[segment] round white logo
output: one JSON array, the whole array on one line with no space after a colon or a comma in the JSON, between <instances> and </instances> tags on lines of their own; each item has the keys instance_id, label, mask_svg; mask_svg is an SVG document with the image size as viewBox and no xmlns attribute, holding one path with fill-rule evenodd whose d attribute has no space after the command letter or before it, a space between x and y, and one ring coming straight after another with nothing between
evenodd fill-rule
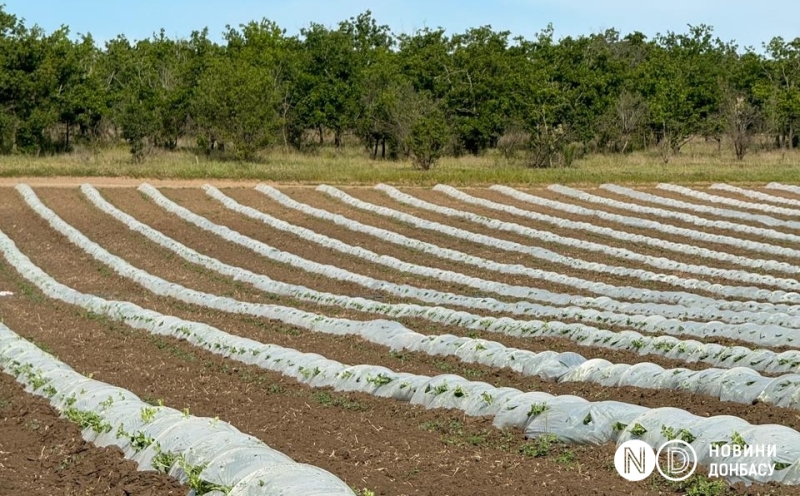
<instances>
[{"instance_id":1,"label":"round white logo","mask_svg":"<svg viewBox=\"0 0 800 496\"><path fill-rule=\"evenodd\" d=\"M640 481L648 477L654 470L656 466L656 454L650 445L640 440L629 440L618 447L615 454L614 460L615 468L622 477L630 481Z\"/></svg>"},{"instance_id":2,"label":"round white logo","mask_svg":"<svg viewBox=\"0 0 800 496\"><path fill-rule=\"evenodd\" d=\"M656 466L660 474L665 478L672 481L682 481L690 477L696 469L698 461L696 452L692 446L681 440L672 440L662 445L659 449L656 455L657 462Z\"/></svg>"}]
</instances>

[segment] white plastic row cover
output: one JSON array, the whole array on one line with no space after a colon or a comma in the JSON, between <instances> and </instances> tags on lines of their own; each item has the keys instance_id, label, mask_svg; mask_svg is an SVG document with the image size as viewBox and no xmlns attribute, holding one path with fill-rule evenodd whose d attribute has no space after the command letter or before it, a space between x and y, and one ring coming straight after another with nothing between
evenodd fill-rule
<instances>
[{"instance_id":1,"label":"white plastic row cover","mask_svg":"<svg viewBox=\"0 0 800 496\"><path fill-rule=\"evenodd\" d=\"M791 485L800 482L800 433L784 426L755 426L735 417L700 417L679 409L669 408L651 409L615 401L593 402L574 396L554 396L540 392L524 392L511 388L498 388L486 383L470 381L454 374L432 377L396 372L383 367L368 365L347 366L318 355L304 353L227 334L210 326L159 314L127 302L110 301L80 293L53 280L21 254L8 237L0 232L0 247L9 263L24 277L32 282L47 295L157 334L174 336L229 358L280 372L316 387L330 386L343 391L359 391L383 397L390 397L431 408L459 409L470 415L492 415L497 428L523 428L528 436L534 437L547 433L569 442L584 444L620 443L632 437L640 437L655 447L664 441L669 432L684 432L694 436L696 447L701 448L708 442L734 443L742 439L749 444L775 444L779 458L773 461L787 467L774 472L772 477L749 475L744 482L780 482ZM280 481L292 480L293 470L266 470L259 470L257 479L251 475L239 483L259 484L269 474L287 476ZM198 442L192 434L192 447L209 449L219 443L221 436L209 436ZM107 394L92 394L92 402L107 402ZM189 463L202 464L203 460L189 457ZM186 442L182 436L175 442Z\"/></svg>"},{"instance_id":2,"label":"white plastic row cover","mask_svg":"<svg viewBox=\"0 0 800 496\"><path fill-rule=\"evenodd\" d=\"M796 241L800 236L784 233L771 228L781 226L782 222L767 216L756 215L729 209L723 209L716 207L686 202L652 194L616 185L604 184L599 187L608 191L640 201L677 209L687 210L691 212L701 213L740 220L753 220L770 227L770 228L758 227L737 223L718 220L708 220L694 215L670 211L672 216L680 215L680 218L688 218L698 222L696 219L704 219L707 226L719 227L745 233L759 235L775 239L788 239ZM766 252L767 247L772 245L762 246L760 250ZM652 211L662 210L654 207ZM755 247L760 244L753 241ZM643 206L638 206L639 210Z\"/></svg>"},{"instance_id":3,"label":"white plastic row cover","mask_svg":"<svg viewBox=\"0 0 800 496\"><path fill-rule=\"evenodd\" d=\"M636 217L630 217L587 208L539 197L504 186L492 186L491 189L501 192L517 200L560 210L579 215L586 215L641 228L653 229L702 240L721 243L773 254L800 257L800 251L785 248L741 239L733 237L711 234L691 229L679 228L662 223ZM746 302L717 300L714 308L727 310L742 311L746 310L768 312L782 312L791 315L800 315L800 306L751 301ZM638 211L640 206L619 202L602 197L581 193L581 200L587 196L594 197L598 203L605 204L618 208L617 203L624 205L631 205ZM767 290L761 290L750 296L759 299L766 299L771 292ZM774 232L782 238L786 238L786 234ZM746 247L743 245L760 245ZM792 250L793 254L785 253Z\"/></svg>"},{"instance_id":4,"label":"white plastic row cover","mask_svg":"<svg viewBox=\"0 0 800 496\"><path fill-rule=\"evenodd\" d=\"M747 197L771 203L776 203L796 207L800 207L800 200L773 195L754 190L746 189L722 183L718 183L710 186L710 189L735 193ZM800 211L792 209L796 216Z\"/></svg>"},{"instance_id":5,"label":"white plastic row cover","mask_svg":"<svg viewBox=\"0 0 800 496\"><path fill-rule=\"evenodd\" d=\"M673 272L683 272L696 274L709 278L722 278L748 284L773 286L792 291L800 289L800 282L794 279L782 278L739 270L731 270L679 262L661 257L648 256L626 249L593 242L583 239L570 238L512 223L490 218L466 211L437 205L401 192L390 186L380 184L375 187L395 200L411 206L452 217L465 219L493 229L515 233L534 239L597 252L623 259L642 263ZM727 297L741 298L749 297L761 288L718 284L705 281L623 267L618 267L572 259L544 250L538 250L542 259L580 269L604 272L622 276L638 278L642 280L663 282L693 290L701 290ZM786 291L773 291L766 300L774 302L789 302L800 303L800 294L795 293L787 295ZM499 247L492 237L489 245ZM526 253L531 253L532 248L527 247ZM460 238L467 239L459 234Z\"/></svg>"},{"instance_id":6,"label":"white plastic row cover","mask_svg":"<svg viewBox=\"0 0 800 496\"><path fill-rule=\"evenodd\" d=\"M451 271L408 263L333 239L316 235L300 228L294 228L289 231L323 246L401 271L438 279L447 282L467 285L483 291L542 302L550 305L592 307L619 313L645 315L657 320L665 318L706 320L739 323L754 326L750 331L763 329L767 325L770 333L774 332L779 336L783 334L783 327L794 329L800 328L800 318L790 314L784 315L776 304L766 303L714 300L706 298L701 306L690 306L649 303L622 302L603 296L594 298L555 293L535 288L510 285L497 281L491 281ZM389 231L360 223L337 214L332 213L297 202L274 188L259 184L256 189L283 205L314 217L329 221L357 232L361 232L391 241L398 235ZM266 215L250 210L242 211L247 215L276 227ZM800 313L800 307L785 306L786 310ZM403 243L402 236L397 241Z\"/></svg>"},{"instance_id":7,"label":"white plastic row cover","mask_svg":"<svg viewBox=\"0 0 800 496\"><path fill-rule=\"evenodd\" d=\"M383 239L407 247L416 249L440 258L464 263L495 272L524 275L536 279L561 284L611 298L649 302L675 303L693 306L716 303L713 299L687 292L650 290L639 287L627 286L617 286L597 281L593 281L554 272L536 269L519 264L502 263L424 242L384 229ZM582 269L628 276L636 275L643 280L663 280L670 283L680 283L680 278L662 277L648 271L586 262L561 256L550 251L494 238L446 225L429 221L392 209L360 200L334 187L322 185L316 188L350 206L409 224L417 227L502 250L519 252Z\"/></svg>"},{"instance_id":8,"label":"white plastic row cover","mask_svg":"<svg viewBox=\"0 0 800 496\"><path fill-rule=\"evenodd\" d=\"M0 367L25 385L28 392L48 399L55 408L63 413L73 411L95 416L96 420L82 431L83 438L99 447L118 446L123 452L125 457L138 463L140 470L160 470L185 483L189 480L185 469L200 467L199 479L231 490L225 494L236 496L263 494L353 496L353 492L345 483L327 471L310 465L298 463L254 437L244 434L228 423L216 419L195 417L165 406L150 406L128 390L85 377L21 337L0 323ZM155 459L169 460L170 466L154 464Z\"/></svg>"},{"instance_id":9,"label":"white plastic row cover","mask_svg":"<svg viewBox=\"0 0 800 496\"><path fill-rule=\"evenodd\" d=\"M775 379L755 378L750 374L726 373L723 369L717 373L667 370L650 363L631 365L620 364L614 365L605 361L587 361L582 357L573 353L535 353L506 347L499 343L479 339L423 335L401 327L391 336L363 333L354 325L350 332L372 342L398 349L406 349L436 355L452 355L469 362L476 362L495 367L507 367L528 375L537 375L545 379L558 379L568 381L587 380L608 385L653 387L652 373L662 374L673 379L669 384L690 391L721 396L729 400L749 403L759 397ZM84 184L81 189L90 201L99 208L155 242L187 260L217 272L246 282L266 292L291 296L319 303L341 306L395 316L413 316L466 327L510 334L511 324L519 324L514 333L521 336L532 323L478 316L446 309L403 304L387 304L364 299L318 292L304 287L274 281L265 276L225 264L215 259L200 254L144 224L105 201L96 189ZM777 355L757 353L745 348L738 355L736 350L727 349L728 357L722 358L726 348L715 349L710 344L701 347L717 361L746 364L754 361L757 366L781 366L774 361ZM615 334L598 332L593 335L590 328L583 326L582 340L598 344L606 334L614 337L612 346L624 343L632 350L645 345L633 342L643 337L634 333ZM687 343L651 339L649 344L663 353L678 347L686 349ZM156 189L141 188L158 203L166 199ZM800 353L793 351L792 356L797 360ZM634 371L645 370L643 375Z\"/></svg>"},{"instance_id":10,"label":"white plastic row cover","mask_svg":"<svg viewBox=\"0 0 800 496\"><path fill-rule=\"evenodd\" d=\"M678 253L716 260L746 267L795 274L800 273L800 267L775 260L755 259L701 247L694 244L680 243L660 238L631 233L587 222L578 221L545 214L477 197L443 184L438 184L432 189L463 202L554 225L557 227L593 233L634 244L642 244ZM548 188L563 195L580 200L614 207L615 200L587 193L583 191L563 186L552 185ZM593 212L601 213L601 211L589 209L581 209L584 214L589 215ZM655 209L666 214L674 213L665 210ZM618 202L623 205L634 205L630 203ZM558 201L558 205L569 205ZM675 211L674 215L682 215ZM666 230L671 226L665 226Z\"/></svg>"},{"instance_id":11,"label":"white plastic row cover","mask_svg":"<svg viewBox=\"0 0 800 496\"><path fill-rule=\"evenodd\" d=\"M744 201L722 196L709 194L704 192L682 186L664 183L656 185L658 189L680 194L694 199L712 203L732 206L741 209L759 210L763 212L787 216L796 216L800 214L797 210L772 205L768 205ZM745 220L763 223L769 225L774 225L795 228L800 227L800 222L794 221L786 221L767 216L749 213L750 212L740 212Z\"/></svg>"},{"instance_id":12,"label":"white plastic row cover","mask_svg":"<svg viewBox=\"0 0 800 496\"><path fill-rule=\"evenodd\" d=\"M173 241L112 206L88 185L82 188L89 199L102 209L151 239L191 260L214 270L240 270L236 276L264 290L292 296L300 299L386 315L391 317L414 316L446 324L519 336L549 336L572 340L583 345L636 351L643 355L656 354L691 362L701 361L725 368L745 365L751 368L776 373L796 371L800 363L800 352L792 349L779 354L766 350L753 350L743 347L728 347L691 341L681 341L666 336L654 337L632 332L620 334L581 324L566 324L561 322L523 321L507 318L486 317L440 307L386 303L314 291L302 286L289 285L237 268L223 267L215 260L198 256L194 251L179 247ZM373 290L382 290L398 296L434 303L541 317L582 320L588 322L637 327L645 331L708 338L719 334L760 344L778 342L792 346L796 331L783 329L768 331L766 327L754 324L728 325L713 323L683 322L656 316L650 317L632 316L572 307L561 308L525 303L510 304L489 299L463 296L404 285L399 285L357 274L334 266L317 263L277 249L210 221L171 201L150 185L144 184L138 189L157 205L200 228L270 259L337 280L352 282ZM207 193L233 211L264 222L273 227L294 233L312 242L331 243L335 241L239 204L211 186L205 186ZM358 254L362 248L347 245L339 247L342 252Z\"/></svg>"}]
</instances>

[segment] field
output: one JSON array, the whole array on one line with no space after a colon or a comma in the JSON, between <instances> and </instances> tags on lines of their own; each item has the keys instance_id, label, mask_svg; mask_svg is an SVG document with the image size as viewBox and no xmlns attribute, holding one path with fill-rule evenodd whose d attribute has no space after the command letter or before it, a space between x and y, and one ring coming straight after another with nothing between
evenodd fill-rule
<instances>
[{"instance_id":1,"label":"field","mask_svg":"<svg viewBox=\"0 0 800 496\"><path fill-rule=\"evenodd\" d=\"M533 494L800 494L800 348L800 249L800 190L776 187L548 187L316 187L303 185L245 186L229 182L194 183L105 180L32 180L33 187L0 184L0 366L10 375L0 375L0 492L11 494L185 494L191 487L201 493L257 494L286 487L298 494L418 495ZM675 437L693 444L700 457L699 475L677 484L654 475L642 482L626 482L614 469L614 449L626 439L641 439L654 447ZM771 464L774 476L747 475L732 485L706 477L709 446L777 444L776 457L738 461Z\"/></svg>"}]
</instances>

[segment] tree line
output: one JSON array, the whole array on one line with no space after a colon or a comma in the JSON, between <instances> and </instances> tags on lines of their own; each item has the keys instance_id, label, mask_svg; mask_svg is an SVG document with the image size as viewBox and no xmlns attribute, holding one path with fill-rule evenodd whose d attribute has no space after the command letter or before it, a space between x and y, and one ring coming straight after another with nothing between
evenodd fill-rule
<instances>
[{"instance_id":1,"label":"tree line","mask_svg":"<svg viewBox=\"0 0 800 496\"><path fill-rule=\"evenodd\" d=\"M492 148L531 167L565 166L584 153L623 153L657 147L666 162L690 140L699 137L732 147L738 159L754 149L754 136L768 136L766 147L796 148L800 143L800 38L790 41L777 37L765 44L762 53L720 40L708 25L689 26L686 33L669 33L648 38L638 31L624 36L614 30L556 40L551 25L529 40L484 26L453 34L427 28L398 36L376 21L369 11L330 27L312 23L293 36L267 19L225 29L222 43L212 42L207 29L193 32L188 38L171 39L162 31L146 40L132 41L121 35L98 47L90 34L72 37L67 26L48 34L38 26L30 27L0 7L0 153L47 154L70 152L75 145L126 141L135 160L144 160L153 149L174 149L185 142L209 153L250 161L261 151L276 146L305 151L357 142L374 159L410 158L417 167L427 169L442 155L480 154Z\"/></svg>"}]
</instances>

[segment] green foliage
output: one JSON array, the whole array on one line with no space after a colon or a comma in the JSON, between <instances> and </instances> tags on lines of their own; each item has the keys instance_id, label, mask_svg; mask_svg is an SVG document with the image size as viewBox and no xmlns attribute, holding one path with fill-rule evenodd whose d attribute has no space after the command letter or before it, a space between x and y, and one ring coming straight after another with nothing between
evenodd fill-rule
<instances>
[{"instance_id":1,"label":"green foliage","mask_svg":"<svg viewBox=\"0 0 800 496\"><path fill-rule=\"evenodd\" d=\"M548 409L548 405L545 403L535 403L532 404L528 413L528 417L534 417L539 415L543 413Z\"/></svg>"},{"instance_id":2,"label":"green foliage","mask_svg":"<svg viewBox=\"0 0 800 496\"><path fill-rule=\"evenodd\" d=\"M99 415L90 411L82 411L70 406L64 412L65 416L71 421L79 425L83 429L91 428L95 433L105 433L110 432L112 428L110 424L103 421Z\"/></svg>"},{"instance_id":3,"label":"green foliage","mask_svg":"<svg viewBox=\"0 0 800 496\"><path fill-rule=\"evenodd\" d=\"M525 456L537 458L549 455L554 444L557 443L558 439L555 435L548 434L539 437L523 445L519 448L519 452Z\"/></svg>"},{"instance_id":4,"label":"green foliage","mask_svg":"<svg viewBox=\"0 0 800 496\"><path fill-rule=\"evenodd\" d=\"M568 167L588 153L621 153L656 148L667 163L694 137L730 141L737 159L758 150L752 137L764 132L774 137L774 147L793 148L800 145L800 39L775 38L765 44L763 55L718 39L709 25L689 26L686 33L667 32L650 39L637 32L623 36L615 29L557 40L550 25L528 40L484 25L453 34L427 28L396 36L367 11L331 27L311 23L292 36L268 18L226 29L222 44L209 39L207 30L195 31L186 39L171 39L162 31L147 39L135 41L119 36L98 47L90 35L73 37L65 26L49 34L37 26L30 27L0 6L0 154L51 154L125 140L135 164L146 160L151 153L196 144L197 151L240 161L258 161L261 151L277 145L314 153L331 141L337 154L354 137L373 159L409 159L417 169L428 170L443 157L498 148L507 161L524 154L524 164L534 168Z\"/></svg>"},{"instance_id":5,"label":"green foliage","mask_svg":"<svg viewBox=\"0 0 800 496\"><path fill-rule=\"evenodd\" d=\"M408 152L412 159L415 166L423 170L429 170L441 156L449 138L448 129L443 114L433 105L426 110L411 124L407 142Z\"/></svg>"}]
</instances>

